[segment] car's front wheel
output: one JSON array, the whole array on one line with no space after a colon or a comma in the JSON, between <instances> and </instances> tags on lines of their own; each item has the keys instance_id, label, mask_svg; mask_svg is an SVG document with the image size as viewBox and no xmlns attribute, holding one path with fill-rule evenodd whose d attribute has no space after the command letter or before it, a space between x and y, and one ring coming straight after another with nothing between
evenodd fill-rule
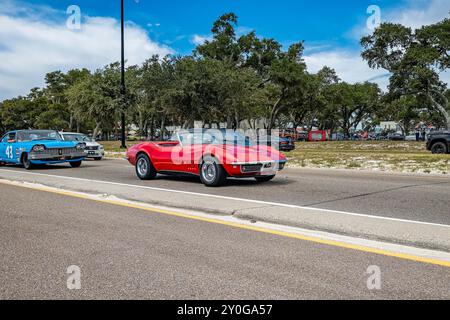
<instances>
[{"instance_id":1,"label":"car's front wheel","mask_svg":"<svg viewBox=\"0 0 450 320\"><path fill-rule=\"evenodd\" d=\"M150 180L154 179L157 175L157 172L149 158L146 154L140 154L137 158L135 167L138 178L142 180Z\"/></svg>"},{"instance_id":2,"label":"car's front wheel","mask_svg":"<svg viewBox=\"0 0 450 320\"><path fill-rule=\"evenodd\" d=\"M431 148L431 152L434 154L446 154L448 150L446 144L442 142L437 142L433 144Z\"/></svg>"},{"instance_id":3,"label":"car's front wheel","mask_svg":"<svg viewBox=\"0 0 450 320\"><path fill-rule=\"evenodd\" d=\"M24 153L26 154L23 154L22 159L22 164L26 170L30 170L34 168L34 166L30 160L29 161L28 154Z\"/></svg>"},{"instance_id":4,"label":"car's front wheel","mask_svg":"<svg viewBox=\"0 0 450 320\"><path fill-rule=\"evenodd\" d=\"M275 175L270 175L272 176L263 176L255 177L255 179L259 182L268 182L274 179L275 177Z\"/></svg>"},{"instance_id":5,"label":"car's front wheel","mask_svg":"<svg viewBox=\"0 0 450 320\"><path fill-rule=\"evenodd\" d=\"M205 157L202 162L200 166L200 178L203 184L208 187L217 187L222 185L226 182L227 175L223 167L215 158L211 157Z\"/></svg>"},{"instance_id":6,"label":"car's front wheel","mask_svg":"<svg viewBox=\"0 0 450 320\"><path fill-rule=\"evenodd\" d=\"M74 162L70 162L71 167L73 168L77 168L81 166L82 162L83 161L78 161Z\"/></svg>"}]
</instances>

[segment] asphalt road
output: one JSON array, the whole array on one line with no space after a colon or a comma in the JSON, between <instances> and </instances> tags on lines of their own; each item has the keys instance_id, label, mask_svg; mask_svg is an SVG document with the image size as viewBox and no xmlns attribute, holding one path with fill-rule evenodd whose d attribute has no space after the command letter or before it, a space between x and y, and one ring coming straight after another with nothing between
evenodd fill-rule
<instances>
[{"instance_id":1,"label":"asphalt road","mask_svg":"<svg viewBox=\"0 0 450 320\"><path fill-rule=\"evenodd\" d=\"M381 173L365 173L354 171L345 171L298 169L285 169L273 182L258 184L253 180L229 180L226 186L215 189L205 188L196 177L174 177L160 176L154 181L139 181L136 176L133 167L123 160L106 160L101 162L85 161L81 168L74 170L67 166L50 166L33 172L45 174L74 177L179 190L266 201L366 214L450 225L450 177L385 174ZM2 167L8 170L25 170L18 167Z\"/></svg>"},{"instance_id":2,"label":"asphalt road","mask_svg":"<svg viewBox=\"0 0 450 320\"><path fill-rule=\"evenodd\" d=\"M262 299L394 299L417 298L450 299L450 268L357 251L205 222L176 217L45 192L0 184L0 299L37 298L75 299L84 298L89 299ZM66 269L73 264L81 267L81 290L68 290ZM372 291L367 289L367 267L377 265L381 271L381 290Z\"/></svg>"}]
</instances>

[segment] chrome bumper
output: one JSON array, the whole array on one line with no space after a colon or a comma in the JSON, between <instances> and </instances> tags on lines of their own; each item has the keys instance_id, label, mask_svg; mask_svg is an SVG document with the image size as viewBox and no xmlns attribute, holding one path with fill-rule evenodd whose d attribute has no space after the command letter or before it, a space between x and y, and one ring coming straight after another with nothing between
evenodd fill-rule
<instances>
[{"instance_id":1,"label":"chrome bumper","mask_svg":"<svg viewBox=\"0 0 450 320\"><path fill-rule=\"evenodd\" d=\"M103 157L105 154L104 150L85 150L84 153L85 156L89 158L92 157Z\"/></svg>"},{"instance_id":2,"label":"chrome bumper","mask_svg":"<svg viewBox=\"0 0 450 320\"><path fill-rule=\"evenodd\" d=\"M271 174L283 170L287 161L262 161L260 162L240 162L232 163L232 165L236 167L240 167L241 174L259 173L264 174Z\"/></svg>"},{"instance_id":3,"label":"chrome bumper","mask_svg":"<svg viewBox=\"0 0 450 320\"><path fill-rule=\"evenodd\" d=\"M32 160L69 160L75 158L79 158L84 157L86 156L83 150L82 151L63 153L62 154L56 153L57 154L51 153L39 153L31 152L29 155L29 159Z\"/></svg>"}]
</instances>

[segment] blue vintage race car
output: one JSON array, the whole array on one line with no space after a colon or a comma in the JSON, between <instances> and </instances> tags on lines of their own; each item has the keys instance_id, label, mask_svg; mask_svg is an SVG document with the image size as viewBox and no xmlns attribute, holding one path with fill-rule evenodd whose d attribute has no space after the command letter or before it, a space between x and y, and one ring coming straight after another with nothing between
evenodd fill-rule
<instances>
[{"instance_id":1,"label":"blue vintage race car","mask_svg":"<svg viewBox=\"0 0 450 320\"><path fill-rule=\"evenodd\" d=\"M28 170L33 168L34 165L68 163L73 167L79 167L85 157L84 149L86 145L82 142L64 141L57 131L49 130L20 130L6 133L0 140L0 163L21 164Z\"/></svg>"}]
</instances>

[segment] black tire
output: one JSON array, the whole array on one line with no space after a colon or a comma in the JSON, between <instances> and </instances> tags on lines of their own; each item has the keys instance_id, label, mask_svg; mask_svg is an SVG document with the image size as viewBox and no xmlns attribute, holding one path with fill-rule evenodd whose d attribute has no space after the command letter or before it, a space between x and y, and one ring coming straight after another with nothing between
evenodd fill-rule
<instances>
[{"instance_id":1,"label":"black tire","mask_svg":"<svg viewBox=\"0 0 450 320\"><path fill-rule=\"evenodd\" d=\"M275 175L271 175L273 176L263 176L255 177L256 181L261 182L268 182L274 179L275 177Z\"/></svg>"},{"instance_id":2,"label":"black tire","mask_svg":"<svg viewBox=\"0 0 450 320\"><path fill-rule=\"evenodd\" d=\"M441 142L437 142L433 144L431 148L431 152L434 154L446 154L448 152L446 143Z\"/></svg>"},{"instance_id":3,"label":"black tire","mask_svg":"<svg viewBox=\"0 0 450 320\"><path fill-rule=\"evenodd\" d=\"M73 168L77 168L81 166L82 162L83 161L78 161L74 162L70 162L70 166Z\"/></svg>"},{"instance_id":4,"label":"black tire","mask_svg":"<svg viewBox=\"0 0 450 320\"><path fill-rule=\"evenodd\" d=\"M144 180L152 180L156 178L157 174L157 172L148 156L145 154L141 154L137 156L135 168L136 172L136 173L139 179Z\"/></svg>"},{"instance_id":5,"label":"black tire","mask_svg":"<svg viewBox=\"0 0 450 320\"><path fill-rule=\"evenodd\" d=\"M95 157L94 160L97 161L101 161L102 159L102 157Z\"/></svg>"},{"instance_id":6,"label":"black tire","mask_svg":"<svg viewBox=\"0 0 450 320\"><path fill-rule=\"evenodd\" d=\"M224 184L227 178L227 174L222 165L215 158L211 157L205 157L200 165L199 172L200 170L200 177L201 181L205 186L210 187L218 187Z\"/></svg>"},{"instance_id":7,"label":"black tire","mask_svg":"<svg viewBox=\"0 0 450 320\"><path fill-rule=\"evenodd\" d=\"M31 162L28 157L28 154L24 153L22 157L22 164L26 170L31 170L35 167Z\"/></svg>"}]
</instances>

